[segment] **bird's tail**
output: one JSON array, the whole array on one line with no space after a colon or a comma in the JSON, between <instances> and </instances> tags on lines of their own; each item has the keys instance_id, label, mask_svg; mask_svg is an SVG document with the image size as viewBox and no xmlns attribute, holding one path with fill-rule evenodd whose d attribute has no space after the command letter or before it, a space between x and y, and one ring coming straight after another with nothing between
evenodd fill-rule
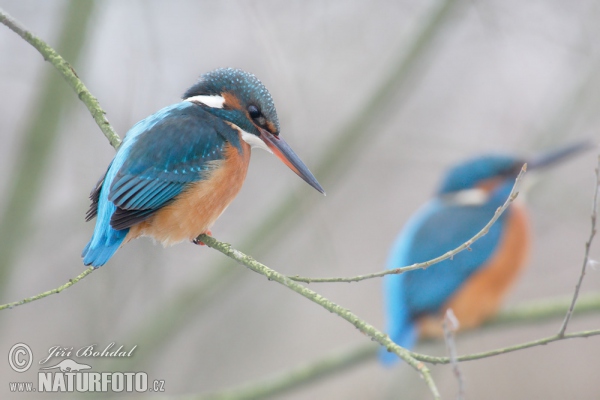
<instances>
[{"instance_id":1,"label":"bird's tail","mask_svg":"<svg viewBox=\"0 0 600 400\"><path fill-rule=\"evenodd\" d=\"M391 340L400 346L409 350L413 348L417 340L418 336L417 327L412 319L402 292L402 286L401 282L404 278L404 274L395 274L393 275L387 275L384 280L384 284L387 312L387 332ZM390 366L401 359L395 354L382 347L379 353L380 361L385 365Z\"/></svg>"},{"instance_id":2,"label":"bird's tail","mask_svg":"<svg viewBox=\"0 0 600 400\"><path fill-rule=\"evenodd\" d=\"M110 219L116 208L116 207L101 194L98 206L98 212L97 219L93 235L91 239L82 252L83 261L85 265L91 265L97 268L105 264L111 258L121 245L130 229L116 230L111 227L110 223Z\"/></svg>"}]
</instances>

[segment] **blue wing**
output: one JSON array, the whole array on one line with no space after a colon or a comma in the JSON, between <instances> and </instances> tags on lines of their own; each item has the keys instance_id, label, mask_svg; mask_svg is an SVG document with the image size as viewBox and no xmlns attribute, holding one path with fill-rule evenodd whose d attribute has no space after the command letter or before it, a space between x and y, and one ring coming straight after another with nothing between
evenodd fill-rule
<instances>
[{"instance_id":1,"label":"blue wing","mask_svg":"<svg viewBox=\"0 0 600 400\"><path fill-rule=\"evenodd\" d=\"M461 245L480 231L493 216L498 205L493 202L480 206L445 205L441 200L433 200L426 208L410 231L402 236L403 245L400 252L396 257L397 267L430 260ZM491 257L500 240L506 214L490 228L489 232L471 246L471 250L466 250L447 260L423 270L417 270L406 273L401 289L412 318L425 314L438 312L443 305L461 285Z\"/></svg>"},{"instance_id":2,"label":"blue wing","mask_svg":"<svg viewBox=\"0 0 600 400\"><path fill-rule=\"evenodd\" d=\"M214 162L224 159L225 144L229 143L240 148L237 132L220 119L205 111L201 106L188 102L182 102L163 109L151 116L139 122L129 131L105 175L98 183L91 195L92 204L87 216L88 220L98 216L94 234L83 254L85 264L102 265L113 255L125 237L129 227L146 219L173 200L179 194L184 191L189 184L203 179L207 171L214 167Z\"/></svg>"},{"instance_id":3,"label":"blue wing","mask_svg":"<svg viewBox=\"0 0 600 400\"><path fill-rule=\"evenodd\" d=\"M398 275L387 275L384 280L384 288L387 318L387 331L393 341L404 347L411 348L417 339L417 332L414 322L420 315L437 313L452 295L467 279L491 257L500 239L506 213L490 229L488 233L472 245L470 250L463 251L453 258L434 265L424 270L417 270ZM481 206L471 206L449 205L436 198L427 204L413 216L395 242L388 260L388 268L391 269L431 260L459 246L479 232L492 217L500 203L493 201ZM379 356L386 365L398 358L394 355L383 351Z\"/></svg>"},{"instance_id":4,"label":"blue wing","mask_svg":"<svg viewBox=\"0 0 600 400\"><path fill-rule=\"evenodd\" d=\"M223 160L226 141L226 136L230 136L233 129L198 105L184 102L170 109L167 115L161 118L149 130L142 124L143 133L137 137L110 186L108 200L118 207L111 219L111 226L116 229L125 229L147 218L155 212L169 203L191 183L202 179L206 172L214 166L214 161Z\"/></svg>"}]
</instances>

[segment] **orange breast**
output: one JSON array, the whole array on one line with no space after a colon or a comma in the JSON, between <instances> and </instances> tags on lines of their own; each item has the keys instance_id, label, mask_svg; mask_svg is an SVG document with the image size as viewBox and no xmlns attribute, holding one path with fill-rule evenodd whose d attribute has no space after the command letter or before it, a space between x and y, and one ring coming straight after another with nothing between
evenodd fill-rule
<instances>
[{"instance_id":1,"label":"orange breast","mask_svg":"<svg viewBox=\"0 0 600 400\"><path fill-rule=\"evenodd\" d=\"M165 245L171 245L186 240L191 240L208 231L214 223L239 192L245 179L250 159L250 146L241 139L242 153L234 146L226 145L224 160L216 163L214 168L209 174L207 178L192 184L169 205L164 207L147 220L131 228L124 242L125 243L140 236L149 236Z\"/></svg>"},{"instance_id":2,"label":"orange breast","mask_svg":"<svg viewBox=\"0 0 600 400\"><path fill-rule=\"evenodd\" d=\"M530 244L529 223L523 206L518 203L513 203L506 223L506 227L499 246L486 266L473 274L470 278L448 302L443 311L451 308L460 323L460 330L476 327L495 314L499 309L503 299L523 268L526 264ZM419 321L421 336L426 337L438 337L442 335L441 325L439 316L434 317L426 317Z\"/></svg>"}]
</instances>

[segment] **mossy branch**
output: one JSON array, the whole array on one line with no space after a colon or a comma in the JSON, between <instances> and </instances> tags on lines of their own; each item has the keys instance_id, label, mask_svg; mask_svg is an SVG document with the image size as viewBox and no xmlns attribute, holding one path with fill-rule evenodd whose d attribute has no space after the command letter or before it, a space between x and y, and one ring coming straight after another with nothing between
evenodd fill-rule
<instances>
[{"instance_id":1,"label":"mossy branch","mask_svg":"<svg viewBox=\"0 0 600 400\"><path fill-rule=\"evenodd\" d=\"M448 35L448 31L444 30L455 15L468 3L460 0L436 0L408 43L402 44L396 51L395 61L373 90L344 123L330 135L334 140L328 144L316 163L313 172L328 191L340 182L346 167L354 162L353 156L384 130L375 128L386 121L392 115L397 115L399 108L394 109L394 113L386 112L393 100L415 88L415 71L423 72L423 60L432 50L436 41ZM244 276L239 270L228 266L226 261L218 265L211 271L209 276L193 281L162 306L159 312L150 313L148 318L141 323L131 336L131 340L142 341L145 346L156 348L170 339L173 332L192 320L188 317L192 313L197 314L220 296L226 296L227 287ZM294 190L278 199L276 206L245 234L236 246L242 249L251 249L254 256L259 257L269 250L269 245L276 237L279 243L291 230L286 228L305 215L304 211L309 210L311 202L320 197L302 187L302 189ZM170 323L164 324L164 315L169 315ZM207 290L207 285L211 288L219 287L219 290ZM141 357L136 357L135 362L142 361Z\"/></svg>"},{"instance_id":2,"label":"mossy branch","mask_svg":"<svg viewBox=\"0 0 600 400\"><path fill-rule=\"evenodd\" d=\"M66 60L44 41L29 31L24 28L21 24L0 8L0 22L16 33L40 52L44 59L52 64L73 90L88 109L99 127L115 149L119 147L121 140L105 117L105 112L101 107L97 100L78 77L74 69Z\"/></svg>"},{"instance_id":3,"label":"mossy branch","mask_svg":"<svg viewBox=\"0 0 600 400\"><path fill-rule=\"evenodd\" d=\"M361 343L355 346L326 355L321 358L310 363L281 372L234 388L203 394L175 397L179 400L187 399L202 400L254 400L270 398L277 395L345 371L375 358L379 346L374 343ZM563 317L571 302L571 297L563 297L538 300L520 304L502 311L495 317L479 329L460 333L461 337L468 336L472 333L492 328L505 327L516 324L530 324L545 320ZM574 311L574 316L581 316L600 310L600 294L587 294L581 296ZM427 339L424 343L428 343L432 339Z\"/></svg>"},{"instance_id":4,"label":"mossy branch","mask_svg":"<svg viewBox=\"0 0 600 400\"><path fill-rule=\"evenodd\" d=\"M450 362L448 357L434 357L411 352L395 344L389 337L348 310L334 303L315 292L293 281L314 282L351 282L383 276L387 274L404 272L415 269L424 268L449 258L468 247L476 240L486 234L489 228L516 197L516 188L525 169L520 174L507 201L495 214L491 221L474 237L458 248L426 263L418 264L403 268L350 278L326 278L316 279L296 277L292 278L280 274L227 244L205 235L198 237L206 244L249 268L249 269L283 285L348 321L363 333L401 358L421 374L434 397L441 398L428 368L422 362L437 364ZM85 105L98 125L113 147L117 149L121 142L119 137L113 130L97 100L78 77L71 65L43 41L25 29L0 8L0 21L37 49L59 72ZM580 338L600 335L600 329L567 334L564 331L574 308L581 282L581 278L563 327L559 333L553 336L505 348L458 357L457 361L466 361L489 357L570 338ZM57 288L16 302L0 305L0 310L17 306L41 299L70 287L94 271L94 268L88 268L75 278ZM361 359L371 353L364 350L353 355L349 360ZM586 248L586 260L583 274L588 261L589 244L595 232L595 225L592 225L592 234Z\"/></svg>"},{"instance_id":5,"label":"mossy branch","mask_svg":"<svg viewBox=\"0 0 600 400\"><path fill-rule=\"evenodd\" d=\"M0 298L6 293L15 267L15 261L30 238L34 215L32 211L41 200L40 194L44 183L51 178L48 169L56 144L65 130L61 128L62 116L71 109L75 99L59 74L53 68L44 68L41 79L35 86L35 98L25 111L25 125L16 139L19 144L13 152L11 178L5 190L6 195L0 210ZM64 16L57 32L56 44L65 57L76 63L81 56L85 45L89 21L94 11L94 0L83 1L69 0L65 2ZM9 17L0 11L0 20L19 30L23 35L23 30ZM1 28L2 37L13 35Z\"/></svg>"},{"instance_id":6,"label":"mossy branch","mask_svg":"<svg viewBox=\"0 0 600 400\"><path fill-rule=\"evenodd\" d=\"M389 351L397 355L413 368L420 373L432 394L435 399L439 399L440 395L429 370L423 363L417 361L411 356L411 352L399 346L390 339L388 335L380 331L348 310L322 296L310 289L294 281L237 250L232 248L230 244L221 242L210 236L202 234L198 238L198 240L215 249L253 271L264 276L269 280L277 282L344 319L353 325L360 331L384 347Z\"/></svg>"},{"instance_id":7,"label":"mossy branch","mask_svg":"<svg viewBox=\"0 0 600 400\"><path fill-rule=\"evenodd\" d=\"M54 289L49 290L41 293L34 296L25 298L14 302L0 305L0 310L9 309L41 299L49 296L53 294L57 294L77 283L84 278L93 272L96 268L90 267L84 271L76 277L71 279L66 283Z\"/></svg>"}]
</instances>

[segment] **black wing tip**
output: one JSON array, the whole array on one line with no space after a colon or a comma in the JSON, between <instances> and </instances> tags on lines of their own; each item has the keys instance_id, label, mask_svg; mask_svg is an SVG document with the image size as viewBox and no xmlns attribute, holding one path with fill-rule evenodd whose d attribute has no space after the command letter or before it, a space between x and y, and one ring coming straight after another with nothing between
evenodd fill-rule
<instances>
[{"instance_id":1,"label":"black wing tip","mask_svg":"<svg viewBox=\"0 0 600 400\"><path fill-rule=\"evenodd\" d=\"M130 228L135 225L146 220L159 210L148 209L142 210L134 210L136 209L129 210L118 207L115 211L111 217L110 222L111 227L116 230L122 230Z\"/></svg>"}]
</instances>

